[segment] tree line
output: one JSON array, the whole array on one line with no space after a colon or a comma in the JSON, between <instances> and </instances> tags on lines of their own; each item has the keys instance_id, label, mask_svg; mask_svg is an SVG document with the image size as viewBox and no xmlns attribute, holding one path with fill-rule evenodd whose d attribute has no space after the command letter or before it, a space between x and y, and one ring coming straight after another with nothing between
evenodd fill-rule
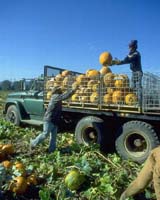
<instances>
[{"instance_id":1,"label":"tree line","mask_svg":"<svg viewBox=\"0 0 160 200\"><path fill-rule=\"evenodd\" d=\"M22 80L16 81L5 80L1 82L0 83L0 90L5 91L11 91L11 90L15 91L19 91L23 89L23 81Z\"/></svg>"}]
</instances>

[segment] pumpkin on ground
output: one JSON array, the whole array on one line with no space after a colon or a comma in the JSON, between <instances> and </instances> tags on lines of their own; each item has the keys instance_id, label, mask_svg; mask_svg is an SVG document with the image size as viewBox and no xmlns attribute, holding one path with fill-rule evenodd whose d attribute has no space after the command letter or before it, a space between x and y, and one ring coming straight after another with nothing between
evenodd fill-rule
<instances>
[{"instance_id":1,"label":"pumpkin on ground","mask_svg":"<svg viewBox=\"0 0 160 200\"><path fill-rule=\"evenodd\" d=\"M4 160L2 163L3 166L7 169L11 168L13 164L12 162L8 160Z\"/></svg>"},{"instance_id":2,"label":"pumpkin on ground","mask_svg":"<svg viewBox=\"0 0 160 200\"><path fill-rule=\"evenodd\" d=\"M100 54L99 59L100 64L103 64L101 65L106 66L111 65L112 59L112 55L108 52L104 52Z\"/></svg>"},{"instance_id":3,"label":"pumpkin on ground","mask_svg":"<svg viewBox=\"0 0 160 200\"><path fill-rule=\"evenodd\" d=\"M27 180L27 185L37 185L38 181L37 183L37 176L34 174L32 174L28 176L26 182Z\"/></svg>"},{"instance_id":4,"label":"pumpkin on ground","mask_svg":"<svg viewBox=\"0 0 160 200\"><path fill-rule=\"evenodd\" d=\"M9 188L9 190L17 194L24 194L26 192L27 188L27 181L24 177L20 176L16 177L11 181Z\"/></svg>"},{"instance_id":5,"label":"pumpkin on ground","mask_svg":"<svg viewBox=\"0 0 160 200\"><path fill-rule=\"evenodd\" d=\"M72 169L67 175L65 178L65 183L69 190L70 188L71 192L73 190L78 190L80 187L85 181L85 176L81 173L80 173L78 169Z\"/></svg>"},{"instance_id":6,"label":"pumpkin on ground","mask_svg":"<svg viewBox=\"0 0 160 200\"><path fill-rule=\"evenodd\" d=\"M13 144L5 144L4 146L3 144L2 151L3 151L7 154L9 154L10 155L14 153L14 148Z\"/></svg>"}]
</instances>

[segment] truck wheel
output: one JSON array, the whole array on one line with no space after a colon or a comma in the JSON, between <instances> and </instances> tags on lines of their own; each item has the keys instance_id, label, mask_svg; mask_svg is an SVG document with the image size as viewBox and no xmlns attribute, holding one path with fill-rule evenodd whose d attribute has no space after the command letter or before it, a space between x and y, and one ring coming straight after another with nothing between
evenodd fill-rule
<instances>
[{"instance_id":1,"label":"truck wheel","mask_svg":"<svg viewBox=\"0 0 160 200\"><path fill-rule=\"evenodd\" d=\"M129 159L136 162L141 163L142 163L145 161L149 154L152 149L156 147L159 143L159 140L156 133L151 125L145 122L137 121L131 121L126 123L121 127L119 134L120 133L121 134L116 140L116 149L120 156L125 159Z\"/></svg>"},{"instance_id":2,"label":"truck wheel","mask_svg":"<svg viewBox=\"0 0 160 200\"><path fill-rule=\"evenodd\" d=\"M75 135L77 142L77 143L82 144L89 145L87 144L99 143L100 145L101 141L103 123L103 120L97 117L92 116L88 116L81 119L78 123L75 130Z\"/></svg>"},{"instance_id":3,"label":"truck wheel","mask_svg":"<svg viewBox=\"0 0 160 200\"><path fill-rule=\"evenodd\" d=\"M6 115L6 120L18 126L20 125L20 119L18 111L15 105L12 105L8 107Z\"/></svg>"}]
</instances>

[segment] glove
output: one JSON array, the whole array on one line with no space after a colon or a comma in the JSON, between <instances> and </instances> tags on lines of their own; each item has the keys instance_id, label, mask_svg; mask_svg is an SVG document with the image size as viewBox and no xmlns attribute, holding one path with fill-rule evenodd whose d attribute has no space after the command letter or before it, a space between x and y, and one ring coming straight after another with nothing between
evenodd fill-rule
<instances>
[{"instance_id":1,"label":"glove","mask_svg":"<svg viewBox=\"0 0 160 200\"><path fill-rule=\"evenodd\" d=\"M113 60L112 59L111 66L113 65L117 65L120 64L121 61L116 58L117 59Z\"/></svg>"}]
</instances>

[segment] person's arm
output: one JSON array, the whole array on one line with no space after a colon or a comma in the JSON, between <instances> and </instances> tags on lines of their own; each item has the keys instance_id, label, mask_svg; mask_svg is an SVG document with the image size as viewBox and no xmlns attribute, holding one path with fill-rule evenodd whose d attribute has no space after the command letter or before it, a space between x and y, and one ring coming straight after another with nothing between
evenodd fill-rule
<instances>
[{"instance_id":1,"label":"person's arm","mask_svg":"<svg viewBox=\"0 0 160 200\"><path fill-rule=\"evenodd\" d=\"M128 187L122 194L120 198L120 200L124 200L129 197L137 194L143 191L148 185L152 180L153 178L153 169L155 165L154 153L152 151L150 155L147 159L142 169L139 173L137 177Z\"/></svg>"},{"instance_id":2,"label":"person's arm","mask_svg":"<svg viewBox=\"0 0 160 200\"><path fill-rule=\"evenodd\" d=\"M135 52L132 54L127 56L122 60L118 63L116 64L119 65L124 64L128 64L133 62L137 59L138 53L139 52Z\"/></svg>"},{"instance_id":3,"label":"person's arm","mask_svg":"<svg viewBox=\"0 0 160 200\"><path fill-rule=\"evenodd\" d=\"M58 96L58 100L61 100L59 101L67 99L73 95L75 91L75 90L72 89Z\"/></svg>"}]
</instances>

